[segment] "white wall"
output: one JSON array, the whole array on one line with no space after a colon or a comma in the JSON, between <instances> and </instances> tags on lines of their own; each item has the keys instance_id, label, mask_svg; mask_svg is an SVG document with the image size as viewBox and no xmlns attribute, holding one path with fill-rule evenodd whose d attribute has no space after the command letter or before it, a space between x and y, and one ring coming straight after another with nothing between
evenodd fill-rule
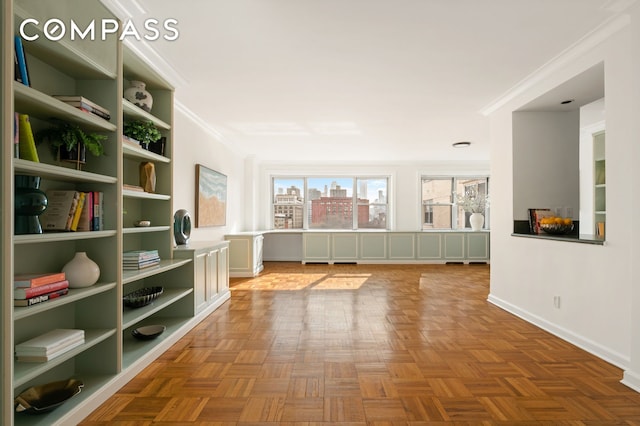
<instances>
[{"instance_id":1,"label":"white wall","mask_svg":"<svg viewBox=\"0 0 640 426\"><path fill-rule=\"evenodd\" d=\"M637 88L639 74L631 72L630 48L640 50L640 38L631 39L627 27L601 40L590 40L549 65L530 86L491 115L492 232L491 237L492 259L490 301L624 368L639 371L640 361L631 360L631 348L640 349L638 333L632 334L632 322L638 323L638 313L632 311L632 303L638 304L638 290L633 290L631 258L633 242L632 228L633 216L630 202L631 184L628 173L636 163L630 153L637 152L638 119L640 112L629 94L631 88ZM513 209L512 112L603 60L605 64L605 83L607 115L607 240L604 246L517 237L511 235L513 219L520 214ZM556 295L561 297L560 309L554 308L553 299Z\"/></svg>"},{"instance_id":2,"label":"white wall","mask_svg":"<svg viewBox=\"0 0 640 426\"><path fill-rule=\"evenodd\" d=\"M515 220L528 220L528 208L561 208L560 216L565 216L568 208L572 209L574 213L573 219L577 219L580 201L579 194L579 110L563 112L554 112L522 111L513 114L513 200Z\"/></svg>"},{"instance_id":3,"label":"white wall","mask_svg":"<svg viewBox=\"0 0 640 426\"><path fill-rule=\"evenodd\" d=\"M640 159L640 145L637 138L640 133L640 122L638 118L640 111L640 66L640 47L638 41L640 37L640 7L636 7L632 19L631 40L635 40L631 53L632 61L631 74L636 77L633 82L627 89L632 103L631 115L634 124L632 132L636 137L630 144L628 153L632 159ZM640 267L634 265L631 270L632 293L631 344L631 362L629 367L625 372L624 382L640 392ZM637 213L640 209L640 167L633 167L628 174L631 184L627 206L630 211ZM640 227L630 222L630 238L636 243L632 245L631 259L638 259L640 252L637 245L640 240Z\"/></svg>"},{"instance_id":4,"label":"white wall","mask_svg":"<svg viewBox=\"0 0 640 426\"><path fill-rule=\"evenodd\" d=\"M244 230L244 207L245 199L244 194L245 176L244 159L240 153L235 152L220 141L200 123L193 121L188 110L177 103L174 115L174 186L173 190L174 196L173 204L174 210L185 209L189 211L192 217L192 224L191 241L218 241L223 239L226 233ZM227 214L225 226L199 228L195 228L195 202L196 192L195 176L196 164L200 164L226 175L228 184L227 193Z\"/></svg>"}]
</instances>

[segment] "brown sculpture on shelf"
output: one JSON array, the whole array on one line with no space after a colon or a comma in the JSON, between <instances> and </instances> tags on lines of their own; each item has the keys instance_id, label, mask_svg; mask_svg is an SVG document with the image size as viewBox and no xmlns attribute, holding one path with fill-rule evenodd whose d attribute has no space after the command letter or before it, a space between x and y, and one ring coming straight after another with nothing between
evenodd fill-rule
<instances>
[{"instance_id":1,"label":"brown sculpture on shelf","mask_svg":"<svg viewBox=\"0 0 640 426\"><path fill-rule=\"evenodd\" d=\"M140 164L140 184L145 192L154 193L156 185L156 178L155 167L154 163L150 162L144 162Z\"/></svg>"}]
</instances>

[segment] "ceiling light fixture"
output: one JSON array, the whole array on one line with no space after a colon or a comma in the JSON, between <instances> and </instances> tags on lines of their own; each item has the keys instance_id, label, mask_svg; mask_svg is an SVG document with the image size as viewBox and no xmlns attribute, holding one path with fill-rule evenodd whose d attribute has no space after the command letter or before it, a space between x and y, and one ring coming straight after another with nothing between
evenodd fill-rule
<instances>
[{"instance_id":1,"label":"ceiling light fixture","mask_svg":"<svg viewBox=\"0 0 640 426\"><path fill-rule=\"evenodd\" d=\"M467 141L459 141L461 142L456 142L451 145L455 148L465 148L470 146L471 144L471 142Z\"/></svg>"},{"instance_id":2,"label":"ceiling light fixture","mask_svg":"<svg viewBox=\"0 0 640 426\"><path fill-rule=\"evenodd\" d=\"M565 100L560 103L563 105L569 104L575 101L574 100L574 99L567 99L569 100Z\"/></svg>"}]
</instances>

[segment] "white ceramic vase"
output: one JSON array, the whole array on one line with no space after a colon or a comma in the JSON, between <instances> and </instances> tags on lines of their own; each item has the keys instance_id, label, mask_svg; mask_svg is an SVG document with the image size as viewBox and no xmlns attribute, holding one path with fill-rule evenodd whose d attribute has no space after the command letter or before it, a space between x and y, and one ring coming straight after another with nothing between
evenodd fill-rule
<instances>
[{"instance_id":1,"label":"white ceramic vase","mask_svg":"<svg viewBox=\"0 0 640 426\"><path fill-rule=\"evenodd\" d=\"M484 216L480 213L472 213L469 219L470 225L471 225L472 231L481 231L484 223Z\"/></svg>"},{"instance_id":2,"label":"white ceramic vase","mask_svg":"<svg viewBox=\"0 0 640 426\"><path fill-rule=\"evenodd\" d=\"M146 84L141 81L136 81L134 80L130 82L131 86L124 91L124 98L141 108L147 112L151 111L153 103L153 98L151 94L146 90Z\"/></svg>"},{"instance_id":3,"label":"white ceramic vase","mask_svg":"<svg viewBox=\"0 0 640 426\"><path fill-rule=\"evenodd\" d=\"M62 272L64 272L69 283L69 288L79 288L88 287L94 284L98 281L100 274L100 268L96 263L87 256L86 252L77 252L73 258L62 268Z\"/></svg>"}]
</instances>

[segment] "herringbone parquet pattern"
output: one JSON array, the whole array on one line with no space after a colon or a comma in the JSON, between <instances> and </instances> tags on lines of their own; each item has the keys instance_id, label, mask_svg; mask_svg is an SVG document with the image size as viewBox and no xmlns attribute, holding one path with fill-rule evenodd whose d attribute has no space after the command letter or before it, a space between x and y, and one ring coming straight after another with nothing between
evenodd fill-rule
<instances>
[{"instance_id":1,"label":"herringbone parquet pattern","mask_svg":"<svg viewBox=\"0 0 640 426\"><path fill-rule=\"evenodd\" d=\"M232 298L86 419L83 425L136 425L159 424L184 425L476 425L640 425L640 395L619 383L622 372L617 368L487 303L489 265L303 265L291 263L270 263L258 278L232 280Z\"/></svg>"}]
</instances>

